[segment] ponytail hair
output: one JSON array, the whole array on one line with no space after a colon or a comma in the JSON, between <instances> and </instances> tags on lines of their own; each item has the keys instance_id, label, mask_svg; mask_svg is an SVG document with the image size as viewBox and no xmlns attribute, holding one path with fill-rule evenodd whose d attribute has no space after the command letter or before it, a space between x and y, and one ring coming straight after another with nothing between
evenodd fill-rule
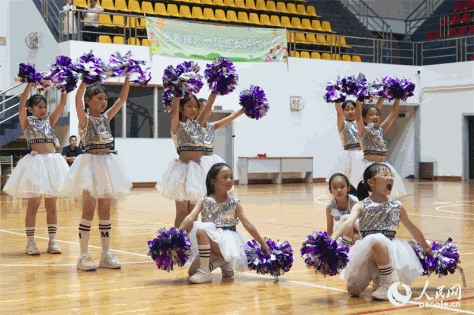
<instances>
[{"instance_id":1,"label":"ponytail hair","mask_svg":"<svg viewBox=\"0 0 474 315\"><path fill-rule=\"evenodd\" d=\"M209 196L213 195L215 193L215 189L214 185L211 181L212 179L216 179L219 172L221 170L226 167L230 168L231 169L229 165L225 163L215 163L211 168L208 173L206 177L206 189L207 191L206 195Z\"/></svg>"},{"instance_id":2,"label":"ponytail hair","mask_svg":"<svg viewBox=\"0 0 474 315\"><path fill-rule=\"evenodd\" d=\"M102 86L95 83L92 84L87 86L85 91L84 98L84 108L86 113L88 113L90 108L87 102L87 99L91 99L95 96L103 93L106 95L108 95L106 90L105 87Z\"/></svg>"},{"instance_id":3,"label":"ponytail hair","mask_svg":"<svg viewBox=\"0 0 474 315\"><path fill-rule=\"evenodd\" d=\"M368 180L371 179L377 175L381 170L389 168L388 167L388 166L384 164L380 163L375 163L373 164L368 166L365 170L363 176L363 181L362 181L358 184L357 191L357 195L359 200L361 201L366 198L370 196L371 189L368 183Z\"/></svg>"},{"instance_id":4,"label":"ponytail hair","mask_svg":"<svg viewBox=\"0 0 474 315\"><path fill-rule=\"evenodd\" d=\"M38 104L42 101L44 101L47 106L47 102L46 99L43 95L39 94L34 94L27 100L26 105L27 109L30 108L34 109L33 108L34 106ZM27 116L32 116L34 115L27 110Z\"/></svg>"},{"instance_id":5,"label":"ponytail hair","mask_svg":"<svg viewBox=\"0 0 474 315\"><path fill-rule=\"evenodd\" d=\"M329 182L329 189L331 192L331 184L334 179L338 177L341 177L346 183L348 187L348 194L350 194L354 196L357 196L357 191L354 186L350 183L349 179L344 174L340 173L334 173L330 178L328 184Z\"/></svg>"}]
</instances>

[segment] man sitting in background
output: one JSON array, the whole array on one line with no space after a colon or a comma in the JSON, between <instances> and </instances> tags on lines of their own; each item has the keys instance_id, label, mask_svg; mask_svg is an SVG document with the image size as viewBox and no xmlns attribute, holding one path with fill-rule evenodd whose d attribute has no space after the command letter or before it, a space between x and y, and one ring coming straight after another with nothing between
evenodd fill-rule
<instances>
[{"instance_id":1,"label":"man sitting in background","mask_svg":"<svg viewBox=\"0 0 474 315\"><path fill-rule=\"evenodd\" d=\"M62 153L63 157L65 158L69 165L70 167L74 161L76 157L83 153L83 151L78 147L77 146L77 137L73 135L69 137L69 141L70 145L63 148Z\"/></svg>"}]
</instances>

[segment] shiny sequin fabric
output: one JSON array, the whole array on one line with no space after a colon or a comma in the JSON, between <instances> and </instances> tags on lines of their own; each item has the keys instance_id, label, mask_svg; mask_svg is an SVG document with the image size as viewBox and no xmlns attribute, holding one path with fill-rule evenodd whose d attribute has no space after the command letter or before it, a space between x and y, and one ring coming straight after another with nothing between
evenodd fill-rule
<instances>
[{"instance_id":1,"label":"shiny sequin fabric","mask_svg":"<svg viewBox=\"0 0 474 315\"><path fill-rule=\"evenodd\" d=\"M337 207L336 199L334 197L329 204L328 204L331 210L331 214L334 218L335 220L339 220L341 216L345 215L350 213L352 208L355 204L359 202L357 198L356 197L349 194L349 205L347 209L345 211L341 210Z\"/></svg>"},{"instance_id":2,"label":"shiny sequin fabric","mask_svg":"<svg viewBox=\"0 0 474 315\"><path fill-rule=\"evenodd\" d=\"M345 121L344 129L343 130L340 134L342 144L345 150L353 148L361 148L359 140L359 138L356 121Z\"/></svg>"},{"instance_id":3,"label":"shiny sequin fabric","mask_svg":"<svg viewBox=\"0 0 474 315\"><path fill-rule=\"evenodd\" d=\"M397 200L389 199L389 201L382 203L374 203L369 197L360 202L362 203L363 209L362 217L360 219L360 231L363 237L372 234L381 233L390 238L394 238L399 228L401 203L401 202Z\"/></svg>"},{"instance_id":4,"label":"shiny sequin fabric","mask_svg":"<svg viewBox=\"0 0 474 315\"><path fill-rule=\"evenodd\" d=\"M207 122L204 128L203 129L204 134L203 135L203 142L205 149L206 152L213 152L215 135L215 131L214 128L213 123Z\"/></svg>"},{"instance_id":5,"label":"shiny sequin fabric","mask_svg":"<svg viewBox=\"0 0 474 315\"><path fill-rule=\"evenodd\" d=\"M228 227L235 226L240 222L236 215L236 208L239 201L238 199L230 195L227 200L223 203L217 203L212 197L204 196L203 199L202 222L212 222L218 227Z\"/></svg>"},{"instance_id":6,"label":"shiny sequin fabric","mask_svg":"<svg viewBox=\"0 0 474 315\"><path fill-rule=\"evenodd\" d=\"M172 134L172 138L178 153L182 151L204 151L205 147L203 143L204 139L204 134L203 130L198 122L194 120L187 120L187 123L180 122L180 129L177 134Z\"/></svg>"},{"instance_id":7,"label":"shiny sequin fabric","mask_svg":"<svg viewBox=\"0 0 474 315\"><path fill-rule=\"evenodd\" d=\"M364 154L365 155L377 155L386 156L388 149L387 142L385 138L385 135L381 127L376 127L375 128L373 124L369 124L369 125L365 127L365 135L360 141Z\"/></svg>"},{"instance_id":8,"label":"shiny sequin fabric","mask_svg":"<svg viewBox=\"0 0 474 315\"><path fill-rule=\"evenodd\" d=\"M35 116L28 116L27 119L28 124L24 132L28 145L39 143L54 143L54 131L50 123L49 116L41 120Z\"/></svg>"},{"instance_id":9,"label":"shiny sequin fabric","mask_svg":"<svg viewBox=\"0 0 474 315\"><path fill-rule=\"evenodd\" d=\"M87 118L87 124L84 130L79 129L79 133L83 144L85 148L85 151L96 149L110 148L114 139L111 132L110 123L107 117L103 114L98 117L94 117L86 114Z\"/></svg>"}]
</instances>

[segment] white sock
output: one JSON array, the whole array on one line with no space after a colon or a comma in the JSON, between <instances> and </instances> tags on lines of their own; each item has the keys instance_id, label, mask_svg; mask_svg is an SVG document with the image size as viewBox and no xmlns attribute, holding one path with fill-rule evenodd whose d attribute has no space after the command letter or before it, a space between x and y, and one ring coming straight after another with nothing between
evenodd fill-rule
<instances>
[{"instance_id":1,"label":"white sock","mask_svg":"<svg viewBox=\"0 0 474 315\"><path fill-rule=\"evenodd\" d=\"M352 240L353 239L346 236L343 236L342 239L345 245L350 248L351 246Z\"/></svg>"},{"instance_id":2,"label":"white sock","mask_svg":"<svg viewBox=\"0 0 474 315\"><path fill-rule=\"evenodd\" d=\"M55 240L56 239L57 225L58 224L48 224L49 241Z\"/></svg>"},{"instance_id":3,"label":"white sock","mask_svg":"<svg viewBox=\"0 0 474 315\"><path fill-rule=\"evenodd\" d=\"M111 225L111 221L109 220L99 220L99 229L101 237L102 249L102 255L104 255L109 251L110 247L110 243Z\"/></svg>"},{"instance_id":4,"label":"white sock","mask_svg":"<svg viewBox=\"0 0 474 315\"><path fill-rule=\"evenodd\" d=\"M381 282L387 283L391 283L392 281L392 273L393 269L391 265L392 264L389 264L385 266L378 266L380 277Z\"/></svg>"},{"instance_id":5,"label":"white sock","mask_svg":"<svg viewBox=\"0 0 474 315\"><path fill-rule=\"evenodd\" d=\"M83 218L81 218L81 222L79 226L79 239L81 250L81 254L88 252L88 244L90 235L91 221L89 221Z\"/></svg>"},{"instance_id":6,"label":"white sock","mask_svg":"<svg viewBox=\"0 0 474 315\"><path fill-rule=\"evenodd\" d=\"M209 271L209 263L211 250L211 246L209 245L198 245L200 260L201 268L202 268L207 271Z\"/></svg>"},{"instance_id":7,"label":"white sock","mask_svg":"<svg viewBox=\"0 0 474 315\"><path fill-rule=\"evenodd\" d=\"M27 242L31 242L34 241L34 237L35 227L25 227L27 238Z\"/></svg>"}]
</instances>

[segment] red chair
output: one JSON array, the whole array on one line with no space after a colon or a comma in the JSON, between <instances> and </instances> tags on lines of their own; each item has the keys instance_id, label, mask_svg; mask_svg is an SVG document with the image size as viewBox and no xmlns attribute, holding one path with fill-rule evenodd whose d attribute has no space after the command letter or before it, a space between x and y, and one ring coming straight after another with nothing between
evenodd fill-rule
<instances>
[{"instance_id":1,"label":"red chair","mask_svg":"<svg viewBox=\"0 0 474 315\"><path fill-rule=\"evenodd\" d=\"M448 19L450 18L446 17L443 17L441 21L441 26L444 26L448 24Z\"/></svg>"},{"instance_id":2,"label":"red chair","mask_svg":"<svg viewBox=\"0 0 474 315\"><path fill-rule=\"evenodd\" d=\"M436 35L435 32L429 32L426 37L427 40L431 40L431 39L435 38Z\"/></svg>"},{"instance_id":3,"label":"red chair","mask_svg":"<svg viewBox=\"0 0 474 315\"><path fill-rule=\"evenodd\" d=\"M467 28L465 27L463 28L458 29L457 34L458 35L463 35L467 34Z\"/></svg>"},{"instance_id":4,"label":"red chair","mask_svg":"<svg viewBox=\"0 0 474 315\"><path fill-rule=\"evenodd\" d=\"M466 3L464 10L470 10L474 9L474 0L468 0Z\"/></svg>"},{"instance_id":5,"label":"red chair","mask_svg":"<svg viewBox=\"0 0 474 315\"><path fill-rule=\"evenodd\" d=\"M464 2L460 1L458 1L455 5L454 9L455 13L457 11L463 11L464 9Z\"/></svg>"},{"instance_id":6,"label":"red chair","mask_svg":"<svg viewBox=\"0 0 474 315\"><path fill-rule=\"evenodd\" d=\"M450 25L454 25L459 24L461 23L460 16L456 14L456 15L451 16L450 21Z\"/></svg>"},{"instance_id":7,"label":"red chair","mask_svg":"<svg viewBox=\"0 0 474 315\"><path fill-rule=\"evenodd\" d=\"M469 28L469 32L467 33L471 33L469 34L474 33L474 26L472 26Z\"/></svg>"},{"instance_id":8,"label":"red chair","mask_svg":"<svg viewBox=\"0 0 474 315\"><path fill-rule=\"evenodd\" d=\"M461 22L462 23L467 23L471 22L471 18L470 13L465 13L462 15Z\"/></svg>"},{"instance_id":9,"label":"red chair","mask_svg":"<svg viewBox=\"0 0 474 315\"><path fill-rule=\"evenodd\" d=\"M437 32L436 33L435 38L440 38L441 36L439 31Z\"/></svg>"},{"instance_id":10,"label":"red chair","mask_svg":"<svg viewBox=\"0 0 474 315\"><path fill-rule=\"evenodd\" d=\"M455 36L456 34L456 29L450 29L449 32L448 36Z\"/></svg>"},{"instance_id":11,"label":"red chair","mask_svg":"<svg viewBox=\"0 0 474 315\"><path fill-rule=\"evenodd\" d=\"M474 61L474 53L471 59L472 60Z\"/></svg>"}]
</instances>

